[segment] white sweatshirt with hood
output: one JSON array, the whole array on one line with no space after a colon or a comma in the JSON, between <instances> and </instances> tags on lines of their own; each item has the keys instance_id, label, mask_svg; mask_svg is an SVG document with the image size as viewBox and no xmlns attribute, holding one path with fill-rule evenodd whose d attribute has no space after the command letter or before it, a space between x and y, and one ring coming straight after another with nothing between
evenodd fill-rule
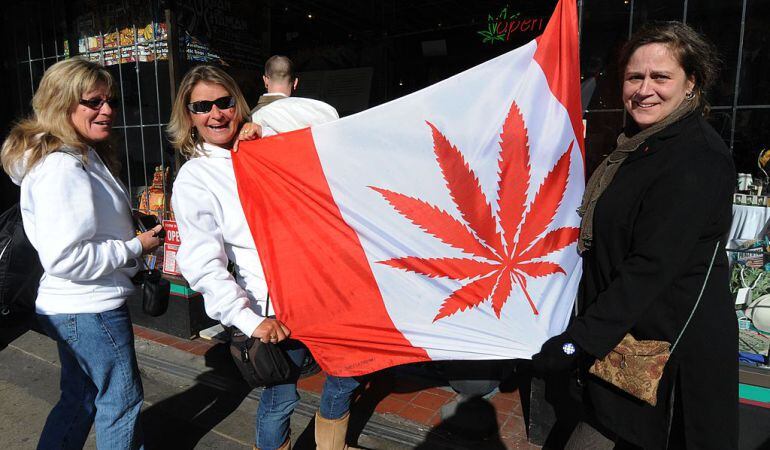
<instances>
[{"instance_id":1,"label":"white sweatshirt with hood","mask_svg":"<svg viewBox=\"0 0 770 450\"><path fill-rule=\"evenodd\" d=\"M201 149L205 155L190 160L183 165L176 178L173 187L172 203L180 234L181 244L177 254L177 262L183 275L193 289L203 294L207 315L227 326L235 326L247 335L251 335L266 315L274 315L272 309L266 314L267 285L258 253L239 199L230 150L203 143ZM235 278L227 271L228 259L235 264ZM266 130L265 135L273 134L271 130Z\"/></svg>"},{"instance_id":2,"label":"white sweatshirt with hood","mask_svg":"<svg viewBox=\"0 0 770 450\"><path fill-rule=\"evenodd\" d=\"M111 173L94 150L89 148L86 165L75 149L62 148L62 151L49 154L25 174L25 162L21 162L11 175L12 180L21 187L20 205L25 232L38 253L44 272L40 282L36 306L37 313L44 315L105 312L121 307L135 288L130 279L138 269L137 257L142 253L141 243L135 234L130 212L129 197L124 187Z\"/></svg>"}]
</instances>

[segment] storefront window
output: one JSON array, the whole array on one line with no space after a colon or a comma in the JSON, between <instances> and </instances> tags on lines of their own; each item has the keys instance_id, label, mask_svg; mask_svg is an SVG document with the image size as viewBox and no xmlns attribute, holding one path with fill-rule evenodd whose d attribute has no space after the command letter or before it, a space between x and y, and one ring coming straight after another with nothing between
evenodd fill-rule
<instances>
[{"instance_id":1,"label":"storefront window","mask_svg":"<svg viewBox=\"0 0 770 450\"><path fill-rule=\"evenodd\" d=\"M770 0L748 0L747 6L745 30L741 63L741 73L738 100L739 105L770 105L770 34L767 29L770 22Z\"/></svg>"},{"instance_id":2,"label":"storefront window","mask_svg":"<svg viewBox=\"0 0 770 450\"><path fill-rule=\"evenodd\" d=\"M735 85L735 79L738 61L741 21L741 12L743 0L688 0L687 23L707 36L716 47L722 60L722 64L719 77L716 84L708 94L707 97L710 103L715 106L732 105Z\"/></svg>"},{"instance_id":3,"label":"storefront window","mask_svg":"<svg viewBox=\"0 0 770 450\"><path fill-rule=\"evenodd\" d=\"M5 42L12 48L7 53L15 70L9 71L10 79L18 92L15 108L22 116L31 113L31 98L47 67L66 57L67 51L65 32L64 11L61 5L51 1L45 8L22 9L13 5L8 8L8 13L5 18L6 32ZM29 14L30 9L37 14Z\"/></svg>"},{"instance_id":4,"label":"storefront window","mask_svg":"<svg viewBox=\"0 0 770 450\"><path fill-rule=\"evenodd\" d=\"M623 126L623 112L620 110L612 111L597 111L589 112L585 115L586 125L586 138L585 142L586 154L586 170L589 176L598 165L611 151L615 145L617 137Z\"/></svg>"},{"instance_id":5,"label":"storefront window","mask_svg":"<svg viewBox=\"0 0 770 450\"><path fill-rule=\"evenodd\" d=\"M547 20L556 0L539 3L482 1L460 7L446 3L406 5L389 2L370 4L278 1L266 4L237 0L177 4L132 0L110 1L81 0L71 3L40 0L31 7L10 6L6 19L7 54L15 64L12 72L14 118L29 114L32 95L47 66L77 53L104 63L118 82L122 102L115 128L124 165L123 174L133 194L142 190L151 182L156 166L173 167L173 153L163 132L171 111L173 85L191 66L203 62L223 65L241 86L249 102L254 103L261 89L258 77L261 65L270 53L284 53L295 59L304 80L298 93L335 102L343 114L349 114L418 90L527 42L539 33L531 25L523 32L520 24ZM581 21L581 95L586 113L589 156L604 153L622 127L621 81L617 64L618 52L630 34L646 23L658 20L683 20L708 36L716 45L724 62L717 85L706 95L713 107L709 120L736 154L738 170L752 172L751 157L740 154L763 144L755 125L770 107L770 38L765 29L770 19L769 0L583 0L578 2ZM341 84L320 83L331 74L355 76L355 105ZM178 40L175 55L171 55L166 9L170 8ZM176 56L176 75L170 74L170 60ZM330 89L343 95L328 99Z\"/></svg>"},{"instance_id":6,"label":"storefront window","mask_svg":"<svg viewBox=\"0 0 770 450\"><path fill-rule=\"evenodd\" d=\"M752 173L756 175L760 174L757 164L757 160L760 150L770 147L770 107L761 109L739 110L736 115L736 128L734 140L734 156L739 172L743 172Z\"/></svg>"},{"instance_id":7,"label":"storefront window","mask_svg":"<svg viewBox=\"0 0 770 450\"><path fill-rule=\"evenodd\" d=\"M168 67L168 29L163 12L158 2L128 2L124 4L104 4L76 15L78 52L83 56L101 63L109 70L116 82L121 101L113 129L118 144L117 149L122 164L121 177L127 185L134 207L140 207L140 197L152 184L155 171L159 170L165 180L165 169L174 161L167 139L162 131L169 114L170 104L170 87ZM165 216L167 212L162 208L158 213Z\"/></svg>"},{"instance_id":8,"label":"storefront window","mask_svg":"<svg viewBox=\"0 0 770 450\"><path fill-rule=\"evenodd\" d=\"M706 119L722 138L726 144L730 141L732 132L733 118L732 108L727 106L716 106L711 108L709 112L706 116Z\"/></svg>"},{"instance_id":9,"label":"storefront window","mask_svg":"<svg viewBox=\"0 0 770 450\"><path fill-rule=\"evenodd\" d=\"M668 21L675 20L682 21L684 13L684 4L682 1L660 0L634 0L633 24L632 31L635 31L645 24L652 21Z\"/></svg>"},{"instance_id":10,"label":"storefront window","mask_svg":"<svg viewBox=\"0 0 770 450\"><path fill-rule=\"evenodd\" d=\"M602 0L601 1L583 1L582 15L581 42L581 71L583 94L583 109L590 110L618 109L623 107L620 96L620 81L617 63L619 51L628 36L628 23L630 7L629 2ZM596 86L592 90L591 85L594 81Z\"/></svg>"}]
</instances>

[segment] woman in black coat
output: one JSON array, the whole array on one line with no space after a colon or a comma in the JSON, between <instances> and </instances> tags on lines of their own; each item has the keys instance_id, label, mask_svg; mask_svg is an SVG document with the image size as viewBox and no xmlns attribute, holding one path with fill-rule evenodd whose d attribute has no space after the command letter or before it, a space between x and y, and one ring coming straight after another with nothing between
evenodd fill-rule
<instances>
[{"instance_id":1,"label":"woman in black coat","mask_svg":"<svg viewBox=\"0 0 770 450\"><path fill-rule=\"evenodd\" d=\"M720 137L703 117L703 93L714 80L717 59L711 45L685 24L670 22L645 27L630 39L622 53L624 105L631 120L612 154L601 164L589 182L583 202L580 248L585 262L577 315L565 333L548 340L533 358L534 369L549 372L571 369L580 361L586 366L608 354L628 332L638 340L663 340L673 344L683 329L682 337L665 368L654 407L591 375L586 375L585 403L589 412L568 443L568 448L690 448L727 450L737 448L738 422L737 325L728 285L728 266L724 245L730 225L735 173L731 155ZM703 289L712 259L713 266Z\"/></svg>"}]
</instances>

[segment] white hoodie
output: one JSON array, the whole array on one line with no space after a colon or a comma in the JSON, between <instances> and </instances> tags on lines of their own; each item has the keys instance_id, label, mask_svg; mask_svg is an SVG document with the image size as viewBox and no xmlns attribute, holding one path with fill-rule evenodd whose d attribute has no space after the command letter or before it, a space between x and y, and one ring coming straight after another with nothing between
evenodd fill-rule
<instances>
[{"instance_id":1,"label":"white hoodie","mask_svg":"<svg viewBox=\"0 0 770 450\"><path fill-rule=\"evenodd\" d=\"M247 335L251 335L264 318L267 294L267 287L259 256L239 199L230 150L203 143L202 148L205 155L190 160L181 167L173 186L172 203L180 234L181 244L177 254L177 262L183 275L193 289L202 293L207 314L227 326L235 326ZM235 278L227 271L228 259L235 264ZM274 314L271 307L270 315Z\"/></svg>"},{"instance_id":2,"label":"white hoodie","mask_svg":"<svg viewBox=\"0 0 770 450\"><path fill-rule=\"evenodd\" d=\"M122 306L134 289L131 279L138 267L136 258L141 255L142 245L135 235L130 212L129 198L123 186L112 175L93 149L88 150L88 163L84 165L77 150L64 148L59 152L49 154L24 176L23 162L12 177L21 187L20 205L25 232L38 253L44 272L41 279L36 304L37 313L44 315L105 312Z\"/></svg>"}]
</instances>

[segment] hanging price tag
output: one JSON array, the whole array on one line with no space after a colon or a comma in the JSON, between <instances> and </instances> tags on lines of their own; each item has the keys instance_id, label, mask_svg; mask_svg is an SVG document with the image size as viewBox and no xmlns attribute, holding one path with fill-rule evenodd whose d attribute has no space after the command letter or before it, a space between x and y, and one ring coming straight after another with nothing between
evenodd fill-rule
<instances>
[{"instance_id":1,"label":"hanging price tag","mask_svg":"<svg viewBox=\"0 0 770 450\"><path fill-rule=\"evenodd\" d=\"M735 305L738 306L743 306L748 303L751 299L751 288L745 287L738 289L736 296Z\"/></svg>"}]
</instances>

